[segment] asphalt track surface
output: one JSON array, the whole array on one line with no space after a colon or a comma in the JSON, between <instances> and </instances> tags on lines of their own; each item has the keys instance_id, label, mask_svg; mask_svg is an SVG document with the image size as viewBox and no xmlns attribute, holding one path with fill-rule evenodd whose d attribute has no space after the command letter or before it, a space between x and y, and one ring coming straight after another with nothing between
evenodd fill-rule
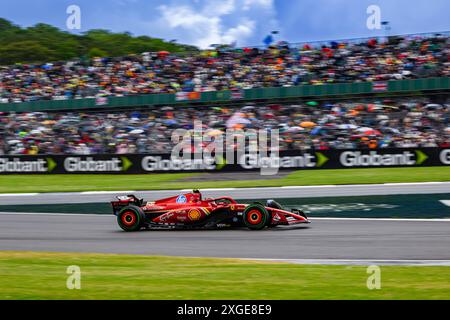
<instances>
[{"instance_id":1,"label":"asphalt track surface","mask_svg":"<svg viewBox=\"0 0 450 320\"><path fill-rule=\"evenodd\" d=\"M392 195L401 194L427 194L450 193L450 182L428 182L426 183L406 183L362 185L298 186L261 188L240 188L210 189L202 190L204 197L211 197L230 196L236 199L266 199L289 198L335 197L340 196ZM114 199L116 195L134 194L147 200L154 200L172 196L182 192L188 192L193 190L139 191L130 191L94 192L56 193L7 194L0 194L0 205L29 204L52 204L75 203L91 203L108 202Z\"/></svg>"},{"instance_id":2,"label":"asphalt track surface","mask_svg":"<svg viewBox=\"0 0 450 320\"><path fill-rule=\"evenodd\" d=\"M25 214L0 213L0 250L107 253L205 257L218 257L277 260L301 263L340 264L411 264L450 265L450 220L439 220L339 219L314 219L310 226L280 227L255 232L247 230L147 231L128 233L121 231L112 215ZM446 182L427 183L411 183L367 185L292 187L234 189L236 188L203 190L204 197L216 197L226 195L239 199L289 198L346 196L449 193L450 183ZM148 200L163 198L190 190L138 191L66 193L0 194L0 204L41 204L110 202L117 195L133 193Z\"/></svg>"},{"instance_id":3,"label":"asphalt track surface","mask_svg":"<svg viewBox=\"0 0 450 320\"><path fill-rule=\"evenodd\" d=\"M351 219L346 220L326 219L315 219L311 225L294 227L280 227L258 231L251 231L244 229L233 230L165 231L145 231L133 233L122 232L117 225L114 216L47 214L12 214L2 213L0 217L0 250L108 253L204 257L225 257L234 258L295 260L301 263L322 263L317 259L325 259L323 263L328 263L332 260L349 260L349 264L357 260L402 261L415 261L421 263L427 263L423 260L446 260L447 266L450 261L450 220L430 221Z\"/></svg>"}]
</instances>

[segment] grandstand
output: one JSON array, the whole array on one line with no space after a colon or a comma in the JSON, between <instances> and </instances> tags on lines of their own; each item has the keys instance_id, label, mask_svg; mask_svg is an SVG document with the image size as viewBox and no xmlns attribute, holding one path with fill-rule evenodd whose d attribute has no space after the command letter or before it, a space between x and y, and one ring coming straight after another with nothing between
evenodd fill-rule
<instances>
[{"instance_id":1,"label":"grandstand","mask_svg":"<svg viewBox=\"0 0 450 320\"><path fill-rule=\"evenodd\" d=\"M448 77L450 72L448 34L434 36L422 35L389 38L384 41L372 38L362 42L348 41L334 41L316 46L308 44L290 46L284 42L265 48L244 48L232 50L220 48L182 56L164 51L117 58L95 58L87 62L82 60L48 63L39 65L25 64L3 67L0 71L0 94L2 103L16 103L41 100L59 100L115 96L116 97L157 93L202 92L269 87L287 87L311 84L316 85L331 83L367 82L438 77Z\"/></svg>"},{"instance_id":2,"label":"grandstand","mask_svg":"<svg viewBox=\"0 0 450 320\"><path fill-rule=\"evenodd\" d=\"M178 128L190 129L194 120L204 121L204 135L218 134L228 128L281 129L280 146L282 150L374 149L394 147L449 147L450 141L448 92L450 88L449 38L447 33L411 35L380 38L342 40L296 44L281 43L264 48L238 48L220 47L210 50L179 55L163 51L117 58L95 58L89 61L75 60L34 65L28 64L5 66L0 69L0 134L0 154L84 154L169 153L173 146L170 140L171 132Z\"/></svg>"},{"instance_id":3,"label":"grandstand","mask_svg":"<svg viewBox=\"0 0 450 320\"><path fill-rule=\"evenodd\" d=\"M213 141L215 136L223 134L226 129L249 129L280 130L280 150L375 149L393 147L399 148L416 147L450 147L449 106L448 100L437 97L405 97L392 99L387 98L350 100L318 103L314 101L283 104L273 102L269 104L221 105L206 107L185 106L178 109L168 106L129 110L87 112L34 112L17 114L13 113L3 114L0 125L2 137L0 141L0 152L8 154L103 154L170 153L174 145L171 141L172 132L177 128L192 129L195 120L202 121L204 126L203 135ZM204 148L213 147L215 143L207 143Z\"/></svg>"}]
</instances>

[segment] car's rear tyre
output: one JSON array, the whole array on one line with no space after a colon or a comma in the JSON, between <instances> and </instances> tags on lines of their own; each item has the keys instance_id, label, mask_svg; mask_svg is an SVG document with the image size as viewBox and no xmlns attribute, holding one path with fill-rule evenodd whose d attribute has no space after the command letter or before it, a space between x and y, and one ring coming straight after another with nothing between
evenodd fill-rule
<instances>
[{"instance_id":1,"label":"car's rear tyre","mask_svg":"<svg viewBox=\"0 0 450 320\"><path fill-rule=\"evenodd\" d=\"M252 204L247 207L244 211L243 216L243 220L246 227L252 230L261 230L265 227L270 223L270 214L265 207L259 204Z\"/></svg>"},{"instance_id":2,"label":"car's rear tyre","mask_svg":"<svg viewBox=\"0 0 450 320\"><path fill-rule=\"evenodd\" d=\"M119 214L117 216L117 220L119 225L124 231L131 232L138 231L144 226L145 218L145 214L142 209L138 207L133 205L129 205L120 210Z\"/></svg>"}]
</instances>

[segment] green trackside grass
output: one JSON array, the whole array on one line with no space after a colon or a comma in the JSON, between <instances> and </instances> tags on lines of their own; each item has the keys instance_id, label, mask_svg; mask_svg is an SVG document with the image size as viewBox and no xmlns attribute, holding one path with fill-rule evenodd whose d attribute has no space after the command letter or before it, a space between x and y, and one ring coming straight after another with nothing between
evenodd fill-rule
<instances>
[{"instance_id":1,"label":"green trackside grass","mask_svg":"<svg viewBox=\"0 0 450 320\"><path fill-rule=\"evenodd\" d=\"M0 299L148 299L152 300L173 299L183 300L190 299L208 300L213 299L361 299L450 299L450 267L417 267L391 266L381 267L381 290L368 290L366 283L368 276L366 267L358 266L340 266L300 265L227 259L156 257L125 255L14 252L0 252ZM67 276L67 267L71 265L78 265L81 269L81 290L68 290L66 286Z\"/></svg>"},{"instance_id":2,"label":"green trackside grass","mask_svg":"<svg viewBox=\"0 0 450 320\"><path fill-rule=\"evenodd\" d=\"M413 168L382 168L298 171L282 178L270 180L216 181L188 182L179 180L200 174L164 174L128 175L0 175L0 193L54 192L103 191L181 189L195 188L202 189L211 188L244 187L265 187L288 186L340 184L366 184L385 183L418 182L450 181L450 167L417 167Z\"/></svg>"}]
</instances>

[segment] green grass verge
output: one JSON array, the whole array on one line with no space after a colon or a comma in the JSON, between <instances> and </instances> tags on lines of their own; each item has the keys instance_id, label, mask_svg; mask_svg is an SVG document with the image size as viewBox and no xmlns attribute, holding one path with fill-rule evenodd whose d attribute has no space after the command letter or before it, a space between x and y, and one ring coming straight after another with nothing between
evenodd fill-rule
<instances>
[{"instance_id":1,"label":"green grass verge","mask_svg":"<svg viewBox=\"0 0 450 320\"><path fill-rule=\"evenodd\" d=\"M381 267L381 290L368 290L366 284L368 276L366 267L358 266L340 266L300 265L227 259L159 257L121 255L50 253L12 252L0 252L0 299L148 299L152 300L173 299L199 299L203 300L218 299L391 299L450 299L450 267L419 267L389 266ZM68 290L66 286L67 277L66 270L69 265L78 265L81 269L81 290Z\"/></svg>"},{"instance_id":2,"label":"green grass verge","mask_svg":"<svg viewBox=\"0 0 450 320\"><path fill-rule=\"evenodd\" d=\"M450 167L416 167L414 168L381 168L297 171L283 178L271 180L231 181L210 181L192 182L180 181L180 179L187 178L198 174L159 174L137 175L6 175L0 176L0 193L52 192L59 192L131 190L149 190L199 188L199 189L237 187L266 187L308 185L347 184L365 184L411 182L450 181Z\"/></svg>"}]
</instances>

